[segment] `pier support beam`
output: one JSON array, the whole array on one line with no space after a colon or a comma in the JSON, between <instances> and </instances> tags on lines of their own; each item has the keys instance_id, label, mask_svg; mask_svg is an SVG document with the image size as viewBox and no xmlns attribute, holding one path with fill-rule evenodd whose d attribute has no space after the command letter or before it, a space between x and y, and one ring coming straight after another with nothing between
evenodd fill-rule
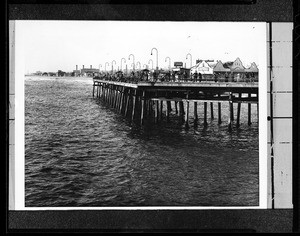
<instances>
[{"instance_id":1,"label":"pier support beam","mask_svg":"<svg viewBox=\"0 0 300 236\"><path fill-rule=\"evenodd\" d=\"M187 99L186 103L186 107L185 118L185 127L188 128L189 126L189 122L188 124L189 118L189 102Z\"/></svg>"},{"instance_id":2,"label":"pier support beam","mask_svg":"<svg viewBox=\"0 0 300 236\"><path fill-rule=\"evenodd\" d=\"M198 120L197 107L197 102L194 102L194 122L197 122Z\"/></svg>"},{"instance_id":3,"label":"pier support beam","mask_svg":"<svg viewBox=\"0 0 300 236\"><path fill-rule=\"evenodd\" d=\"M257 119L259 122L259 103L257 103Z\"/></svg>"},{"instance_id":4,"label":"pier support beam","mask_svg":"<svg viewBox=\"0 0 300 236\"><path fill-rule=\"evenodd\" d=\"M237 121L236 124L238 128L240 125L240 115L241 107L241 103L238 103L237 106ZM240 94L239 92L239 98L243 97L242 96L241 92Z\"/></svg>"},{"instance_id":5,"label":"pier support beam","mask_svg":"<svg viewBox=\"0 0 300 236\"><path fill-rule=\"evenodd\" d=\"M129 101L130 97L130 89L128 89L126 97L126 101L125 112L125 116L129 115L128 114Z\"/></svg>"},{"instance_id":6,"label":"pier support beam","mask_svg":"<svg viewBox=\"0 0 300 236\"><path fill-rule=\"evenodd\" d=\"M135 120L134 119L135 112L136 106L136 95L137 91L135 89L132 96L133 105L132 106L132 116L131 121Z\"/></svg>"},{"instance_id":7,"label":"pier support beam","mask_svg":"<svg viewBox=\"0 0 300 236\"><path fill-rule=\"evenodd\" d=\"M167 101L166 112L166 119L168 123L170 120L170 110L171 112L170 107L172 107L168 104L171 102Z\"/></svg>"},{"instance_id":8,"label":"pier support beam","mask_svg":"<svg viewBox=\"0 0 300 236\"><path fill-rule=\"evenodd\" d=\"M211 114L211 120L215 119L214 118L214 113L213 106L213 102L210 102Z\"/></svg>"},{"instance_id":9,"label":"pier support beam","mask_svg":"<svg viewBox=\"0 0 300 236\"><path fill-rule=\"evenodd\" d=\"M121 90L121 95L120 104L119 113L122 114L122 110L124 101L124 94L125 90L124 89L126 88L122 87Z\"/></svg>"},{"instance_id":10,"label":"pier support beam","mask_svg":"<svg viewBox=\"0 0 300 236\"><path fill-rule=\"evenodd\" d=\"M222 123L222 119L221 116L222 118L221 109L221 102L218 102L218 124L221 124ZM219 93L218 96L219 100L221 96Z\"/></svg>"},{"instance_id":11,"label":"pier support beam","mask_svg":"<svg viewBox=\"0 0 300 236\"><path fill-rule=\"evenodd\" d=\"M248 125L251 125L251 103L248 103ZM251 93L248 93L248 97L251 98Z\"/></svg>"},{"instance_id":12,"label":"pier support beam","mask_svg":"<svg viewBox=\"0 0 300 236\"><path fill-rule=\"evenodd\" d=\"M160 118L162 121L163 117L163 102L164 101L160 100Z\"/></svg>"},{"instance_id":13,"label":"pier support beam","mask_svg":"<svg viewBox=\"0 0 300 236\"><path fill-rule=\"evenodd\" d=\"M207 124L207 102L204 102L204 125L206 128Z\"/></svg>"},{"instance_id":14,"label":"pier support beam","mask_svg":"<svg viewBox=\"0 0 300 236\"><path fill-rule=\"evenodd\" d=\"M232 93L230 93L229 96L229 116L228 127L230 131L232 129L233 121L233 106L232 97Z\"/></svg>"},{"instance_id":15,"label":"pier support beam","mask_svg":"<svg viewBox=\"0 0 300 236\"><path fill-rule=\"evenodd\" d=\"M179 104L179 115L182 116L184 115L184 105L182 101L180 101Z\"/></svg>"},{"instance_id":16,"label":"pier support beam","mask_svg":"<svg viewBox=\"0 0 300 236\"><path fill-rule=\"evenodd\" d=\"M142 126L144 123L145 109L146 104L145 95L145 91L142 92L141 105L141 116L140 121Z\"/></svg>"},{"instance_id":17,"label":"pier support beam","mask_svg":"<svg viewBox=\"0 0 300 236\"><path fill-rule=\"evenodd\" d=\"M158 118L159 108L159 104L157 99L155 102L155 123L158 123Z\"/></svg>"},{"instance_id":18,"label":"pier support beam","mask_svg":"<svg viewBox=\"0 0 300 236\"><path fill-rule=\"evenodd\" d=\"M172 110L171 105L171 101L167 101L167 110L169 110L169 112Z\"/></svg>"}]
</instances>

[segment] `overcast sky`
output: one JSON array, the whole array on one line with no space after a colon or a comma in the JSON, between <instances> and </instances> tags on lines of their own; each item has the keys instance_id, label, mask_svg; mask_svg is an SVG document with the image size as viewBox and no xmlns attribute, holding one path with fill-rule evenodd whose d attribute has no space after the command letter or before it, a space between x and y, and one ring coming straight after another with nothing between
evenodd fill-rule
<instances>
[{"instance_id":1,"label":"overcast sky","mask_svg":"<svg viewBox=\"0 0 300 236\"><path fill-rule=\"evenodd\" d=\"M266 29L265 23L245 22L160 22L138 21L18 21L16 27L16 44L20 44L24 51L24 59L25 73L38 71L55 72L59 70L68 71L73 71L77 65L80 70L84 64L86 69L91 66L98 69L100 63L104 71L106 61L110 64L106 68L111 69L112 60L115 60L114 68L120 67L121 58L125 58L129 68L133 62L132 57L128 60L130 53L135 55L135 64L139 61L142 67L151 59L156 67L156 50L151 57L151 49L154 47L158 49L158 67L168 67L169 61L165 62L165 57L170 56L172 67L175 61L181 61L190 67L190 57L185 58L189 52L192 56L192 62L194 66L196 59L208 59L219 60L223 62L232 61L239 57L247 67L252 61L259 65L259 54L256 46L267 41L264 37ZM123 69L125 65L123 60Z\"/></svg>"}]
</instances>

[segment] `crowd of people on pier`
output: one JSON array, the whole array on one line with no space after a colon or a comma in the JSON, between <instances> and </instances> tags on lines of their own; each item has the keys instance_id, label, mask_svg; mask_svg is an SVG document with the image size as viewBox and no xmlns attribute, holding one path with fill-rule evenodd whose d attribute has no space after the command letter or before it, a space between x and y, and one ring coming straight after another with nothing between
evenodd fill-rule
<instances>
[{"instance_id":1,"label":"crowd of people on pier","mask_svg":"<svg viewBox=\"0 0 300 236\"><path fill-rule=\"evenodd\" d=\"M93 79L98 79L110 81L123 82L129 83L148 82L201 82L205 81L214 82L220 82L218 74L215 74L210 77L205 77L200 73L196 72L192 74L186 71L150 71L146 69L144 70L136 71L132 71L129 73L123 73L122 71L118 71L113 73L105 72L101 72ZM230 77L227 73L224 76L224 82L230 82ZM245 75L244 77L250 78L248 82L251 82L251 75Z\"/></svg>"}]
</instances>

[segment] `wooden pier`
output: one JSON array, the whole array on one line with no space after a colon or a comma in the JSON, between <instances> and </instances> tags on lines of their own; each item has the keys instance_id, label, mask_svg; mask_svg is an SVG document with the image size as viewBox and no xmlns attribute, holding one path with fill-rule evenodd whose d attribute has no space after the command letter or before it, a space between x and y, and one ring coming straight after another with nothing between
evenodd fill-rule
<instances>
[{"instance_id":1,"label":"wooden pier","mask_svg":"<svg viewBox=\"0 0 300 236\"><path fill-rule=\"evenodd\" d=\"M251 105L256 104L258 113L258 83L234 82L180 82L148 82L128 83L104 80L93 78L93 96L101 99L111 107L128 118L133 122L143 125L146 119L151 119L155 124L164 119L169 122L171 110L177 114L188 129L189 123L190 107L193 106L194 110L194 123L196 126L199 119L198 110L198 104L203 102L204 106L203 112L204 116L203 126L208 126L207 106L209 102L210 108L211 120L215 119L213 104L218 103L218 124L222 124L222 114L221 103L226 102L229 104L228 114L228 127L231 129L235 120L233 103L237 103L236 126L240 127L241 103L248 103L248 125L251 125Z\"/></svg>"}]
</instances>

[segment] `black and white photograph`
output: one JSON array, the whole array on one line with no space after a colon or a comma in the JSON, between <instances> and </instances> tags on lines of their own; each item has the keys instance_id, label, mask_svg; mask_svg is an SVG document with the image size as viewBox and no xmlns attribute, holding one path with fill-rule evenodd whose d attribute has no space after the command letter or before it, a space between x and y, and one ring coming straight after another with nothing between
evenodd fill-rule
<instances>
[{"instance_id":1,"label":"black and white photograph","mask_svg":"<svg viewBox=\"0 0 300 236\"><path fill-rule=\"evenodd\" d=\"M16 139L23 139L23 150L16 148L16 177L16 205L20 209L114 209L163 209L266 208L267 194L267 134L266 129L267 96L266 23L254 22L108 21L48 21L31 20L16 22L16 58L21 66L15 82L20 88L23 101L16 98L15 107L23 106L24 112L18 119L23 119L24 134L16 133Z\"/></svg>"}]
</instances>

